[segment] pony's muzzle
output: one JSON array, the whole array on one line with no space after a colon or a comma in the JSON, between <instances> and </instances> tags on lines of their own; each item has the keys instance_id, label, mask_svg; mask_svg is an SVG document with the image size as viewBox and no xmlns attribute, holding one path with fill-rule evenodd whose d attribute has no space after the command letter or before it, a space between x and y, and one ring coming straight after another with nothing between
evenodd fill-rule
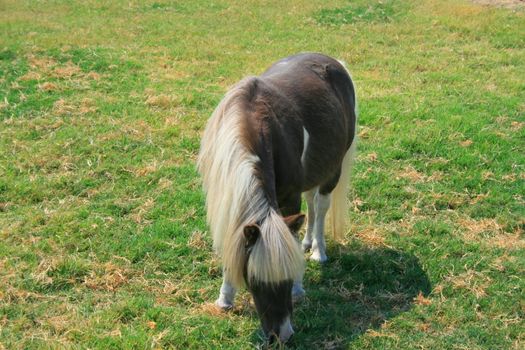
<instances>
[{"instance_id":1,"label":"pony's muzzle","mask_svg":"<svg viewBox=\"0 0 525 350\"><path fill-rule=\"evenodd\" d=\"M281 342L287 342L291 338L294 333L292 326L291 327L290 317L287 317L283 323L281 324L280 329L279 337Z\"/></svg>"},{"instance_id":2,"label":"pony's muzzle","mask_svg":"<svg viewBox=\"0 0 525 350\"><path fill-rule=\"evenodd\" d=\"M277 338L280 343L285 343L289 341L292 337L294 333L292 326L291 327L290 317L286 317L286 318L283 322L279 327L278 332L274 331L267 335L268 339L268 341L271 345L277 341Z\"/></svg>"}]
</instances>

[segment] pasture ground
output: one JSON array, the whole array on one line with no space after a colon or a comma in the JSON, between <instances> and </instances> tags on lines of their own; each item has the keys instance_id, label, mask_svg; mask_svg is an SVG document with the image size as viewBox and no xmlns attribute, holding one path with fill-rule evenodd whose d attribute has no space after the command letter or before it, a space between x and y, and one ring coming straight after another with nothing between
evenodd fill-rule
<instances>
[{"instance_id":1,"label":"pasture ground","mask_svg":"<svg viewBox=\"0 0 525 350\"><path fill-rule=\"evenodd\" d=\"M525 158L525 13L521 7L497 8L468 1L434 0L410 1L166 1L53 1L0 0L0 349L91 348L95 349L204 348L242 349L260 347L258 321L247 292L240 292L235 311L221 314L208 304L216 298L221 279L219 260L212 254L195 162L202 127L227 88L245 75L260 73L276 59L301 51L319 51L345 60L353 74L360 97L360 139L358 159L352 179L350 227L344 244L329 243L330 262L324 266L308 263L305 281L308 297L294 312L295 334L291 349L523 349L525 345L525 259L524 226Z\"/></svg>"}]
</instances>

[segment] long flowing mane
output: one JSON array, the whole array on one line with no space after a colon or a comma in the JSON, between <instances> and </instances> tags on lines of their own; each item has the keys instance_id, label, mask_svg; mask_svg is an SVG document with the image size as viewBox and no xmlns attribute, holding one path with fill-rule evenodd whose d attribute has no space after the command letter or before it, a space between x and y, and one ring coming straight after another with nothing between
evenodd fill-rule
<instances>
[{"instance_id":1,"label":"long flowing mane","mask_svg":"<svg viewBox=\"0 0 525 350\"><path fill-rule=\"evenodd\" d=\"M299 246L281 217L270 205L261 181L257 175L261 160L254 152L244 130L249 122L245 111L248 101L252 82L256 78L246 78L233 87L225 96L213 113L206 127L202 140L198 163L198 167L203 179L203 186L206 193L207 220L213 236L214 248L221 256L226 279L236 287L244 285L244 266L247 265L247 278L270 283L289 279L296 280L301 278L304 271L304 258ZM244 226L257 223L260 227L261 234L248 257L243 230Z\"/></svg>"}]
</instances>

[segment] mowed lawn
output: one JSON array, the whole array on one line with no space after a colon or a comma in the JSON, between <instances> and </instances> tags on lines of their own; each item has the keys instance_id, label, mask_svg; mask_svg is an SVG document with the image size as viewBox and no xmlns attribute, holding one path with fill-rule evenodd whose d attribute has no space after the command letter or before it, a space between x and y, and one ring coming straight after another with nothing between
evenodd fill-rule
<instances>
[{"instance_id":1,"label":"mowed lawn","mask_svg":"<svg viewBox=\"0 0 525 350\"><path fill-rule=\"evenodd\" d=\"M305 276L306 300L295 308L293 321L296 333L289 347L299 349L523 349L525 345L525 167L525 7L501 8L465 0L299 1L136 1L0 0L0 349L245 349L261 347L259 322L248 292L239 293L234 311L220 314L213 306L221 281L220 260L213 254L204 211L204 198L195 163L204 124L228 87L246 75L259 74L278 58L304 51L322 52L346 61L356 83L360 104L359 154L351 182L349 219L351 223L343 243L329 242L329 262L322 266L309 262Z\"/></svg>"}]
</instances>

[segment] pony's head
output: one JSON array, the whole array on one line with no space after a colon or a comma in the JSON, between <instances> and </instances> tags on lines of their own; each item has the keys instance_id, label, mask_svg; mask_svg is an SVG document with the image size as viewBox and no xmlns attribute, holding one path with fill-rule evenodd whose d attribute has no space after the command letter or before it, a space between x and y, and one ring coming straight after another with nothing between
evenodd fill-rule
<instances>
[{"instance_id":1,"label":"pony's head","mask_svg":"<svg viewBox=\"0 0 525 350\"><path fill-rule=\"evenodd\" d=\"M284 218L278 217L267 218L272 222L264 222L260 225L252 224L244 226L243 231L246 254L246 263L244 269L244 275L247 286L252 295L261 323L265 336L270 342L279 341L284 343L290 339L294 332L291 325L292 307L292 287L295 280L302 278L303 269L301 258L297 256L296 244L288 245L281 242L294 242L298 232L304 222L304 215L298 214ZM281 264L290 264L294 266L286 266ZM274 237L264 237L269 234Z\"/></svg>"}]
</instances>

